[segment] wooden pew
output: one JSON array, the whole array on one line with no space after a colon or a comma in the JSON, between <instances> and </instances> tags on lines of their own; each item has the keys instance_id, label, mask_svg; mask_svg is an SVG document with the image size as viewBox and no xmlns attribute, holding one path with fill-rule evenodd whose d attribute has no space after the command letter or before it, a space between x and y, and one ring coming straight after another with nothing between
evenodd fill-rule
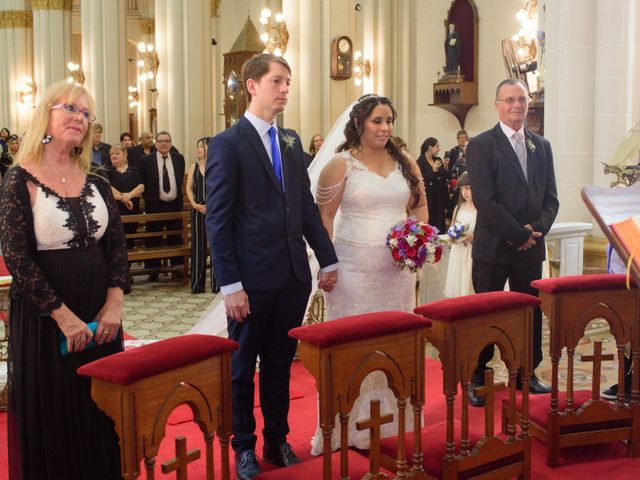
<instances>
[{"instance_id":1,"label":"wooden pew","mask_svg":"<svg viewBox=\"0 0 640 480\"><path fill-rule=\"evenodd\" d=\"M134 239L134 247L128 250L128 258L130 262L139 262L152 259L163 259L168 261L169 258L179 256L183 257L183 265L172 266L164 265L159 268L137 268L131 270L131 275L141 275L153 273L164 273L181 271L184 286L188 284L189 280L190 241L189 220L189 211L180 211L179 212L149 213L121 216L123 224L132 223L138 223L138 228L135 233L126 234L126 239ZM158 221L169 221L172 220L181 220L181 226L180 230L169 230L157 232L148 231L145 227L147 222ZM179 235L182 240L180 244L151 247L145 246L141 240L148 238L157 237L165 238L170 235Z\"/></svg>"}]
</instances>

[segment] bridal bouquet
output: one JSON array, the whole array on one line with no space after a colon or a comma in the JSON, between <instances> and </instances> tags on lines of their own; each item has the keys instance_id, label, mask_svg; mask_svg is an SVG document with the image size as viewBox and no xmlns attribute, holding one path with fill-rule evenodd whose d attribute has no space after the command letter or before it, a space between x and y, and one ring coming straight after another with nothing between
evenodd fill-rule
<instances>
[{"instance_id":1,"label":"bridal bouquet","mask_svg":"<svg viewBox=\"0 0 640 480\"><path fill-rule=\"evenodd\" d=\"M447 234L451 240L459 240L465 233L466 228L463 224L459 222L456 222L451 225L447 231Z\"/></svg>"},{"instance_id":2,"label":"bridal bouquet","mask_svg":"<svg viewBox=\"0 0 640 480\"><path fill-rule=\"evenodd\" d=\"M386 244L391 251L394 261L401 269L408 268L411 272L415 272L425 264L435 264L441 259L443 247L438 238L438 229L430 225L418 221L412 216L394 225L387 236Z\"/></svg>"}]
</instances>

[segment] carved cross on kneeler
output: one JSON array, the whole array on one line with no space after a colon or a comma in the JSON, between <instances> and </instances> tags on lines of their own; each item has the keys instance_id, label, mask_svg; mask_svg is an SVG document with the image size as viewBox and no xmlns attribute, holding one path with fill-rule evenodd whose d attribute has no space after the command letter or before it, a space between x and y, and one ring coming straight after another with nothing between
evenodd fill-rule
<instances>
[{"instance_id":1,"label":"carved cross on kneeler","mask_svg":"<svg viewBox=\"0 0 640 480\"><path fill-rule=\"evenodd\" d=\"M609 361L615 359L613 354L602 355L602 342L596 341L598 342L594 342L594 354L589 356L581 355L581 361L586 362L593 362L592 384L591 391L591 398L594 402L599 399L600 395L601 367L601 361Z\"/></svg>"},{"instance_id":2,"label":"carved cross on kneeler","mask_svg":"<svg viewBox=\"0 0 640 480\"><path fill-rule=\"evenodd\" d=\"M175 438L176 452L176 457L166 462L162 463L161 468L162 473L169 473L176 470L176 480L188 480L187 467L188 464L200 458L200 449L193 449L189 451L186 450L186 437L180 436Z\"/></svg>"},{"instance_id":3,"label":"carved cross on kneeler","mask_svg":"<svg viewBox=\"0 0 640 480\"><path fill-rule=\"evenodd\" d=\"M494 397L495 393L505 389L505 384L501 382L494 384L493 378L494 374L493 370L487 369L484 373L484 387L476 388L475 391L476 395L480 397L485 397L485 436L490 437L494 437Z\"/></svg>"},{"instance_id":4,"label":"carved cross on kneeler","mask_svg":"<svg viewBox=\"0 0 640 480\"><path fill-rule=\"evenodd\" d=\"M380 433L382 425L393 421L393 415L391 414L380 416L380 400L372 400L370 404L370 418L356 423L356 428L360 431L370 429L370 450L369 454L370 460L370 473L363 477L363 480L389 479L388 476L380 472Z\"/></svg>"}]
</instances>

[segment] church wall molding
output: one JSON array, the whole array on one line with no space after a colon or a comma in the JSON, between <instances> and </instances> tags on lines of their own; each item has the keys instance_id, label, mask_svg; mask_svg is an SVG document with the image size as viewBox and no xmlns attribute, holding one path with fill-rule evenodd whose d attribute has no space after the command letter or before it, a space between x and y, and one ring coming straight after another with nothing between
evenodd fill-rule
<instances>
[{"instance_id":1,"label":"church wall molding","mask_svg":"<svg viewBox=\"0 0 640 480\"><path fill-rule=\"evenodd\" d=\"M33 28L33 15L31 11L4 11L0 13L0 28Z\"/></svg>"}]
</instances>

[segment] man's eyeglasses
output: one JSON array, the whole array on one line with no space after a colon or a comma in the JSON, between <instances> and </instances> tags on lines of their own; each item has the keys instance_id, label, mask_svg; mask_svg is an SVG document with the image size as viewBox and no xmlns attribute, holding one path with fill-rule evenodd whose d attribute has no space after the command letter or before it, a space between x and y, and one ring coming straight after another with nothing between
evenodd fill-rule
<instances>
[{"instance_id":1,"label":"man's eyeglasses","mask_svg":"<svg viewBox=\"0 0 640 480\"><path fill-rule=\"evenodd\" d=\"M160 139L156 141L156 143L163 144L167 144L172 143L172 141L168 139Z\"/></svg>"},{"instance_id":2,"label":"man's eyeglasses","mask_svg":"<svg viewBox=\"0 0 640 480\"><path fill-rule=\"evenodd\" d=\"M504 99L499 99L496 101L501 101L506 103L509 105L513 105L517 103L522 104L528 104L530 100L530 98L525 96L520 96L522 97L508 97Z\"/></svg>"},{"instance_id":3,"label":"man's eyeglasses","mask_svg":"<svg viewBox=\"0 0 640 480\"><path fill-rule=\"evenodd\" d=\"M96 118L95 114L92 113L87 110L83 110L72 104L59 104L52 107L51 106L51 110L61 110L71 115L76 115L79 111L82 115L83 119L90 123L95 122Z\"/></svg>"}]
</instances>

